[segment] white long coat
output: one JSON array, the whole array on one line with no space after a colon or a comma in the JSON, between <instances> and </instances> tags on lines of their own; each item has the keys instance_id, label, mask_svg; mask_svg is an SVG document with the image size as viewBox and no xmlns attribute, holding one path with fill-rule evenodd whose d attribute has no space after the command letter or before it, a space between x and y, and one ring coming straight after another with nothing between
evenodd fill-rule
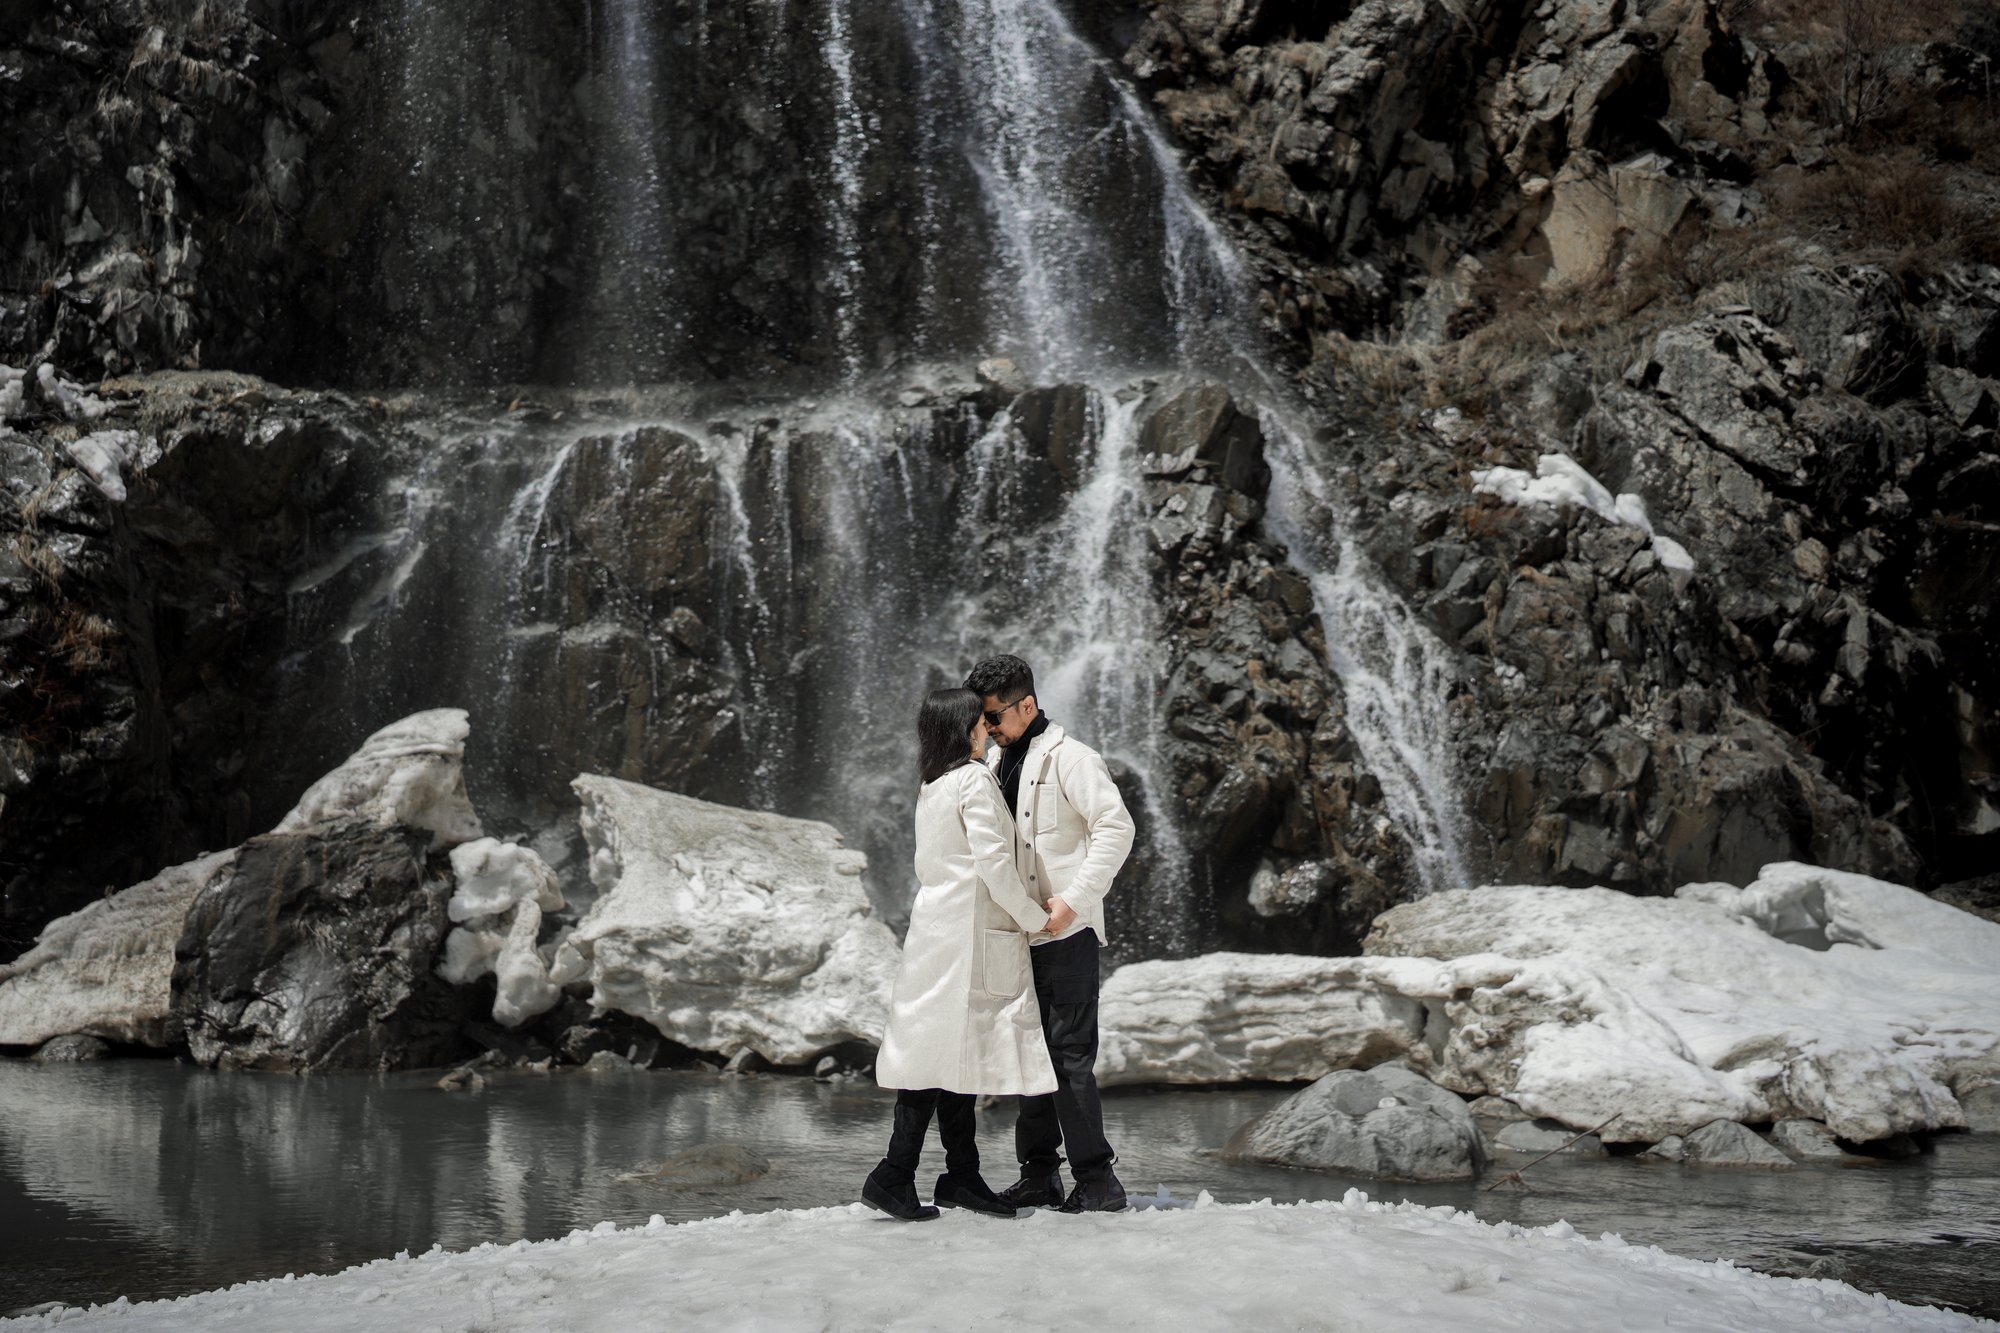
<instances>
[{"instance_id":1,"label":"white long coat","mask_svg":"<svg viewBox=\"0 0 2000 1333\"><path fill-rule=\"evenodd\" d=\"M920 885L893 990L886 1033L875 1067L878 1084L893 1088L938 1088L961 1093L1038 1094L1056 1091L1056 1081L1042 1031L1029 958L1028 932L1044 929L1048 913L1027 894L1012 856L1012 821L995 778L982 764L968 763L921 787L917 802L915 867Z\"/></svg>"}]
</instances>

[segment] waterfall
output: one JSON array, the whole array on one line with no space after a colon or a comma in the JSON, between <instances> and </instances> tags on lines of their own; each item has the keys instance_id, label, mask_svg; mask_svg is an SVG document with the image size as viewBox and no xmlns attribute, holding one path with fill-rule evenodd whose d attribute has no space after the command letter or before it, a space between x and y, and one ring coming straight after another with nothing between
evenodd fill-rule
<instances>
[{"instance_id":1,"label":"waterfall","mask_svg":"<svg viewBox=\"0 0 2000 1333\"><path fill-rule=\"evenodd\" d=\"M871 856L871 894L891 920L910 902L910 724L916 700L992 652L1017 652L1034 664L1045 710L1108 758L1137 801L1147 841L1118 913L1131 957L1193 952L1204 945L1203 859L1187 846L1167 780L1159 706L1170 634L1155 587L1139 432L1149 375L1176 370L1223 380L1260 406L1274 476L1267 524L1312 582L1353 734L1410 846L1424 888L1470 882L1443 718L1451 661L1358 552L1281 381L1260 357L1244 265L1190 192L1174 150L1137 94L1049 0L804 0L732 9L592 0L580 33L574 228L550 267L574 288L499 358L578 381L560 413L439 424L343 564L299 591L298 626L339 626L350 655L327 669L346 710L370 723L420 706L471 706L475 795L503 829L550 825L577 765L832 822ZM443 71L489 38L476 15L405 0L407 129L437 248L413 274L507 302L443 264L453 245L477 246L475 158L522 103ZM1025 405L973 411L964 366L998 354L1014 358L1067 431L1060 456L1024 425ZM643 524L685 516L671 537ZM698 544L705 568L679 567Z\"/></svg>"}]
</instances>

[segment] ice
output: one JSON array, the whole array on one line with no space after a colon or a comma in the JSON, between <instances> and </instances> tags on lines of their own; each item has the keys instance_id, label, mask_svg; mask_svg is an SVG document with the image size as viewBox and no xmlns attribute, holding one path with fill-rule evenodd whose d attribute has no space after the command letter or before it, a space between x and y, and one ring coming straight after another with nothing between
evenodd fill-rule
<instances>
[{"instance_id":1,"label":"ice","mask_svg":"<svg viewBox=\"0 0 2000 1333\"><path fill-rule=\"evenodd\" d=\"M0 364L0 423L25 414L25 370Z\"/></svg>"},{"instance_id":2,"label":"ice","mask_svg":"<svg viewBox=\"0 0 2000 1333\"><path fill-rule=\"evenodd\" d=\"M81 386L60 377L52 363L45 362L37 368L36 379L45 400L56 406L66 417L77 420L91 420L104 416L111 408L104 400L84 391Z\"/></svg>"},{"instance_id":3,"label":"ice","mask_svg":"<svg viewBox=\"0 0 2000 1333\"><path fill-rule=\"evenodd\" d=\"M203 888L228 870L236 855L232 851L207 855L178 866L46 925L32 948L10 964L0 965L0 1045L35 1045L57 1035L82 1032L111 1040L159 1047L166 1046L174 950L190 903Z\"/></svg>"},{"instance_id":4,"label":"ice","mask_svg":"<svg viewBox=\"0 0 2000 1333\"><path fill-rule=\"evenodd\" d=\"M893 935L871 912L862 879L867 859L824 823L729 807L606 777L583 774L572 785L584 806L580 818L598 898L557 952L552 978L558 986L588 979L597 1009L615 1009L645 1019L667 1037L694 1048L731 1055L748 1049L777 1064L800 1064L844 1041L880 1043L899 950Z\"/></svg>"},{"instance_id":5,"label":"ice","mask_svg":"<svg viewBox=\"0 0 2000 1333\"><path fill-rule=\"evenodd\" d=\"M457 925L445 938L445 959L437 971L447 980L462 986L492 972L496 977L495 1020L510 1028L553 1007L562 992L550 979L549 961L537 944L544 913L565 906L556 874L534 850L488 837L454 847L450 857L457 883L447 914Z\"/></svg>"},{"instance_id":6,"label":"ice","mask_svg":"<svg viewBox=\"0 0 2000 1333\"><path fill-rule=\"evenodd\" d=\"M617 1333L662 1322L689 1329L918 1329L990 1323L1040 1328L1056 1307L1066 1328L1340 1328L1385 1333L1430 1333L1441 1328L1824 1330L1833 1333L1991 1328L1961 1313L1897 1303L1830 1280L1768 1277L1721 1262L1692 1261L1609 1235L1588 1240L1563 1221L1541 1228L1485 1223L1449 1208L1375 1202L1356 1190L1338 1202L1220 1205L1203 1192L1189 1208L1161 1192L1149 1206L1118 1215L1066 1216L1047 1210L1001 1225L956 1212L917 1226L889 1222L859 1206L784 1211L618 1229L607 1223L555 1240L396 1256L332 1275L256 1282L168 1301L53 1311L18 1326L134 1332L199 1328L206 1333L370 1333L429 1328Z\"/></svg>"},{"instance_id":7,"label":"ice","mask_svg":"<svg viewBox=\"0 0 2000 1333\"><path fill-rule=\"evenodd\" d=\"M279 832L298 830L342 816L357 816L425 830L432 834L434 850L480 838L482 830L466 791L463 767L464 742L469 732L468 714L463 709L436 709L410 715L374 733L345 762L315 783L276 827Z\"/></svg>"},{"instance_id":8,"label":"ice","mask_svg":"<svg viewBox=\"0 0 2000 1333\"><path fill-rule=\"evenodd\" d=\"M1631 493L1614 494L1574 460L1558 452L1540 455L1534 476L1521 469L1501 466L1472 472L1474 494L1489 494L1510 505L1585 509L1612 523L1635 527L1651 539L1654 556L1668 569L1691 574L1696 564L1684 545L1655 533L1641 497Z\"/></svg>"},{"instance_id":9,"label":"ice","mask_svg":"<svg viewBox=\"0 0 2000 1333\"><path fill-rule=\"evenodd\" d=\"M1463 994L1436 998L1435 1031L1450 1034L1418 1050L1434 1077L1459 1091L1504 1095L1528 1111L1584 1128L1619 1112L1607 1140L1652 1140L1693 1131L1715 1118L1758 1123L1793 1117L1823 1122L1844 1138L1866 1142L1913 1130L1964 1126L1956 1095L2000 1079L2000 927L1900 886L1855 875L1780 862L1745 887L1692 885L1673 899L1642 898L1602 889L1494 887L1438 895L1384 913L1366 947L1371 955L1420 955L1449 960Z\"/></svg>"}]
</instances>

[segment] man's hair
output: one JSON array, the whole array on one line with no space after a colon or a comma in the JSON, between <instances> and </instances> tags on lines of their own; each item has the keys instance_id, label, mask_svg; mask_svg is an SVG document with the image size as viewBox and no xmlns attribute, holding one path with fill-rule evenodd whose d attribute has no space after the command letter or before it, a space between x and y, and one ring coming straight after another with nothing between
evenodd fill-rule
<instances>
[{"instance_id":1,"label":"man's hair","mask_svg":"<svg viewBox=\"0 0 2000 1333\"><path fill-rule=\"evenodd\" d=\"M1005 704L1036 693L1033 671L1024 660L1011 654L1003 654L984 659L975 665L966 678L965 687L981 697L996 696Z\"/></svg>"}]
</instances>

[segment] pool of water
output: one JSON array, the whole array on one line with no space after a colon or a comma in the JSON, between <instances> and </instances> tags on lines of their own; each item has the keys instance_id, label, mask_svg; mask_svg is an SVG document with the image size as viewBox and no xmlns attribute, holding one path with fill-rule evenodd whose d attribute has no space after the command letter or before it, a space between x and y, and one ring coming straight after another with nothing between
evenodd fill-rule
<instances>
[{"instance_id":1,"label":"pool of water","mask_svg":"<svg viewBox=\"0 0 2000 1333\"><path fill-rule=\"evenodd\" d=\"M431 1075L289 1077L214 1073L156 1060L59 1067L0 1060L0 1313L49 1300L82 1303L170 1296L289 1273L326 1272L401 1251L547 1238L608 1219L619 1224L851 1202L886 1140L891 1097L869 1084L676 1072L496 1076L481 1093L438 1091ZM1610 1232L1696 1258L1728 1258L1765 1271L1833 1277L1896 1297L2000 1316L2000 1136L1945 1135L1925 1157L1770 1173L1692 1168L1636 1158L1544 1161L1525 1174L1530 1188L1487 1188L1511 1160L1473 1184L1404 1186L1325 1173L1236 1165L1212 1155L1237 1127L1290 1094L1288 1088L1114 1090L1106 1096L1106 1122L1129 1191L1190 1199L1204 1188L1223 1202L1338 1198L1351 1187L1537 1226L1564 1218L1585 1234ZM769 1174L739 1185L678 1187L626 1177L689 1147L741 1143L771 1161ZM1011 1104L1001 1101L981 1115L981 1143L995 1187L1012 1180Z\"/></svg>"}]
</instances>

